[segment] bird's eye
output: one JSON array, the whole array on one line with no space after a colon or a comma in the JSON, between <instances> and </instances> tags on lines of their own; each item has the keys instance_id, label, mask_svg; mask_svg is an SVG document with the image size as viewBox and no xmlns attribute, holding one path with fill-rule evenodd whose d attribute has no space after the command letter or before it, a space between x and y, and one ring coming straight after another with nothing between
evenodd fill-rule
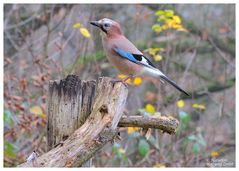
<instances>
[{"instance_id":1,"label":"bird's eye","mask_svg":"<svg viewBox=\"0 0 239 171\"><path fill-rule=\"evenodd\" d=\"M104 27L109 27L110 26L107 22L106 24L105 22Z\"/></svg>"}]
</instances>

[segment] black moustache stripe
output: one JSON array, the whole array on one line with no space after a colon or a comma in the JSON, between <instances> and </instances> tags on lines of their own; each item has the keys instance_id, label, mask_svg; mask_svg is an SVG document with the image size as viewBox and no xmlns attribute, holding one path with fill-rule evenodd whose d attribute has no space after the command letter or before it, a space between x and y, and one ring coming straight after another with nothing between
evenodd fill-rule
<instances>
[{"instance_id":1,"label":"black moustache stripe","mask_svg":"<svg viewBox=\"0 0 239 171\"><path fill-rule=\"evenodd\" d=\"M104 29L102 25L101 28L100 26L101 30L107 34L107 30Z\"/></svg>"}]
</instances>

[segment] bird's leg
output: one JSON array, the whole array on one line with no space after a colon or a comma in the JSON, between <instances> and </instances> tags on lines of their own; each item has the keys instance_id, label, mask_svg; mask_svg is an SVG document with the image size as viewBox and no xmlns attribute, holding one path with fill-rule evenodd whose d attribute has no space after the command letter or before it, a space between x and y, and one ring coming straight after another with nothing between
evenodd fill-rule
<instances>
[{"instance_id":1,"label":"bird's leg","mask_svg":"<svg viewBox=\"0 0 239 171\"><path fill-rule=\"evenodd\" d=\"M122 79L118 78L116 78L110 82L115 83L120 82L123 83L127 88L128 86L127 81L128 79L132 79L133 77L133 75L130 75Z\"/></svg>"},{"instance_id":2,"label":"bird's leg","mask_svg":"<svg viewBox=\"0 0 239 171\"><path fill-rule=\"evenodd\" d=\"M124 82L126 83L128 79L131 79L132 81L132 75L130 75L128 76L121 81Z\"/></svg>"}]
</instances>

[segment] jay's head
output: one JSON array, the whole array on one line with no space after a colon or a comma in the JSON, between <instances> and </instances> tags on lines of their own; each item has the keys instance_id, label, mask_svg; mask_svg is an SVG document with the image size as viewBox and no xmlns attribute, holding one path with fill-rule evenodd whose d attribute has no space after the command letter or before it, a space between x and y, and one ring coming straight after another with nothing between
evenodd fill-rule
<instances>
[{"instance_id":1,"label":"jay's head","mask_svg":"<svg viewBox=\"0 0 239 171\"><path fill-rule=\"evenodd\" d=\"M108 36L115 36L120 35L122 34L121 29L119 23L117 23L117 22L107 18L103 18L105 19L102 19L98 21L92 21L89 23L97 27L98 27Z\"/></svg>"}]
</instances>

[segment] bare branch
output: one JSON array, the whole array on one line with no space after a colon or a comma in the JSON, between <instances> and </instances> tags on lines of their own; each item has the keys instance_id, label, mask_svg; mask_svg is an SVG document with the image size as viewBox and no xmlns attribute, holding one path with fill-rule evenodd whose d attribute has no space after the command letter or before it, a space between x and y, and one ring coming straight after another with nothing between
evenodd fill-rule
<instances>
[{"instance_id":1,"label":"bare branch","mask_svg":"<svg viewBox=\"0 0 239 171\"><path fill-rule=\"evenodd\" d=\"M152 128L159 129L170 134L174 134L179 124L178 120L172 117L152 117L134 116L127 116L129 117L123 116L120 121L118 125L120 127L137 127L148 128Z\"/></svg>"},{"instance_id":2,"label":"bare branch","mask_svg":"<svg viewBox=\"0 0 239 171\"><path fill-rule=\"evenodd\" d=\"M218 53L231 67L235 68L235 64L234 64L230 61L231 60L227 58L229 57L218 48L220 47L217 47L217 46L212 39L213 38L208 37L208 40Z\"/></svg>"}]
</instances>

